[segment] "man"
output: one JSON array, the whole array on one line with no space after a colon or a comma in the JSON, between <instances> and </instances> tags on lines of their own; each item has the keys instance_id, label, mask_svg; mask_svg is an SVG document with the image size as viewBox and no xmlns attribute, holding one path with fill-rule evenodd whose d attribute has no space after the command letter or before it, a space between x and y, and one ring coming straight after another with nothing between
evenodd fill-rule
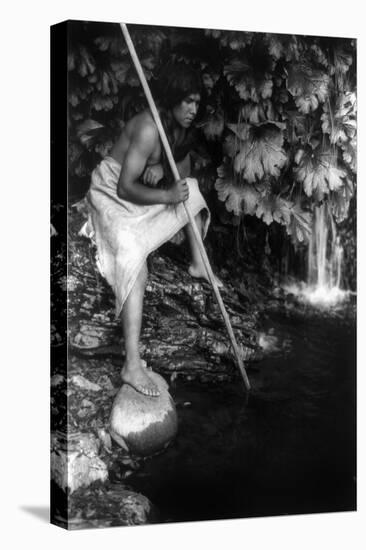
<instances>
[{"instance_id":1,"label":"man","mask_svg":"<svg viewBox=\"0 0 366 550\"><path fill-rule=\"evenodd\" d=\"M203 237L206 233L211 216L198 187L197 181L188 177L190 172L189 143L189 129L197 114L201 97L201 83L197 74L184 65L176 65L166 70L161 82L163 92L159 106L160 113L182 180L163 186L158 183L169 178L170 172L155 123L149 110L145 110L129 120L109 154L93 173L91 186L88 195L92 224L98 251L100 269L111 285L116 295L116 316L122 311L122 324L125 348L125 361L121 373L122 380L144 395L157 397L159 393L140 357L139 347L144 295L147 277L146 256L169 239L184 226L191 250L192 261L188 271L193 277L209 279L183 206L185 200L193 215Z\"/></svg>"}]
</instances>

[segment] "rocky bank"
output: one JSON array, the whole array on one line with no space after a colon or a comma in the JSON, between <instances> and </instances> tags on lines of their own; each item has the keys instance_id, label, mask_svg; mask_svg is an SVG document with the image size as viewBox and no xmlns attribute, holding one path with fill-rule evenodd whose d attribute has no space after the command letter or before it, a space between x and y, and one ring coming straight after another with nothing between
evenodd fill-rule
<instances>
[{"instance_id":1,"label":"rocky bank","mask_svg":"<svg viewBox=\"0 0 366 550\"><path fill-rule=\"evenodd\" d=\"M159 513L144 496L133 492L128 485L128 477L139 465L143 459L130 456L112 441L108 432L108 422L113 400L121 385L120 376L123 346L120 322L114 318L114 294L96 269L93 248L88 240L77 235L84 218L74 209L70 209L68 229L68 274L61 269L66 257L66 248L60 233L53 235L52 306L55 316L52 323L52 352L53 359L51 385L52 429L52 463L54 494L60 496L53 504L58 523L66 525L66 516L70 528L113 525L131 525L158 521ZM187 272L187 258L185 245L168 243L149 257L149 276L145 299L141 345L141 352L148 365L164 377L169 384L175 384L177 379L194 380L202 384L216 384L235 379L242 383L229 343L224 324L210 285L192 279ZM239 277L234 278L227 267L215 259L214 269L224 283L222 295L250 377L252 365L262 357L257 334L261 300L269 295L270 289L263 273L259 275L249 269ZM67 316L67 335L55 319L63 320ZM63 497L67 491L70 497L66 508L56 502L67 502ZM67 370L65 356L66 346L68 350ZM67 463L68 475L63 475Z\"/></svg>"}]
</instances>

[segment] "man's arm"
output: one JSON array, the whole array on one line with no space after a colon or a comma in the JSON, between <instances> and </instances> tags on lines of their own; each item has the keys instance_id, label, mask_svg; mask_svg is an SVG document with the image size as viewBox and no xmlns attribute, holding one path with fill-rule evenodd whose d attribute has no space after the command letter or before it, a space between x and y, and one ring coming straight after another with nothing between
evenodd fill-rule
<instances>
[{"instance_id":1,"label":"man's arm","mask_svg":"<svg viewBox=\"0 0 366 550\"><path fill-rule=\"evenodd\" d=\"M158 137L157 130L153 125L144 125L136 128L133 134L129 148L125 155L117 187L117 195L121 198L140 205L167 204L171 202L167 190L156 189L150 188L138 182L138 180L142 174L146 166L147 161L154 150Z\"/></svg>"},{"instance_id":2,"label":"man's arm","mask_svg":"<svg viewBox=\"0 0 366 550\"><path fill-rule=\"evenodd\" d=\"M129 147L124 159L117 187L117 193L118 197L140 205L169 204L176 204L187 200L189 196L189 190L188 185L185 179L181 179L173 184L171 188L166 190L150 188L138 182L139 179L145 168L147 161L153 152L158 138L158 132L155 126L145 124L136 128Z\"/></svg>"},{"instance_id":3,"label":"man's arm","mask_svg":"<svg viewBox=\"0 0 366 550\"><path fill-rule=\"evenodd\" d=\"M147 166L142 176L143 183L153 187L156 187L159 182L164 176L163 166L160 162L158 164ZM181 178L185 178L189 176L191 171L191 165L190 156L188 153L185 158L181 161L177 163L177 168Z\"/></svg>"}]
</instances>

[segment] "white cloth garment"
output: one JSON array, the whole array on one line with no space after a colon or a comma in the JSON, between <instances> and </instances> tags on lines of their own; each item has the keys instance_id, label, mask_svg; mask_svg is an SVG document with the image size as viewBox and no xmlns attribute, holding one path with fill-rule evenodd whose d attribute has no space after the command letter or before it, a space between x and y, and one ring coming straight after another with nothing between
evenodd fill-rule
<instances>
[{"instance_id":1,"label":"white cloth garment","mask_svg":"<svg viewBox=\"0 0 366 550\"><path fill-rule=\"evenodd\" d=\"M119 198L117 194L117 187L121 166L113 157L106 157L92 173L90 188L86 197L86 202L89 214L88 221L79 232L93 239L97 247L98 267L101 273L112 287L116 298L116 318L120 315L124 303L135 282L141 268L150 253L169 240L189 221L183 203L176 205L159 204L146 206L135 204ZM199 189L197 179L187 178L189 189L189 197L186 204L193 216L197 215L201 210L205 210L204 223L204 236L206 235L210 220L210 213L206 203Z\"/></svg>"}]
</instances>

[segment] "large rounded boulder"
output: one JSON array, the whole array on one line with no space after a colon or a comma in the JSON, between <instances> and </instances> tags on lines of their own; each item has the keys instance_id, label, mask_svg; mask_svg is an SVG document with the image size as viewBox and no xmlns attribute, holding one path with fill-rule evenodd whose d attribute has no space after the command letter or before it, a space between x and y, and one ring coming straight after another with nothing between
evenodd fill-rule
<instances>
[{"instance_id":1,"label":"large rounded boulder","mask_svg":"<svg viewBox=\"0 0 366 550\"><path fill-rule=\"evenodd\" d=\"M138 392L129 385L124 384L119 391L114 401L110 417L110 433L113 439L132 454L142 456L148 456L163 450L177 434L177 415L174 402L168 391L168 383L158 374L150 371L149 375L157 386L160 392L159 397L148 397Z\"/></svg>"}]
</instances>

